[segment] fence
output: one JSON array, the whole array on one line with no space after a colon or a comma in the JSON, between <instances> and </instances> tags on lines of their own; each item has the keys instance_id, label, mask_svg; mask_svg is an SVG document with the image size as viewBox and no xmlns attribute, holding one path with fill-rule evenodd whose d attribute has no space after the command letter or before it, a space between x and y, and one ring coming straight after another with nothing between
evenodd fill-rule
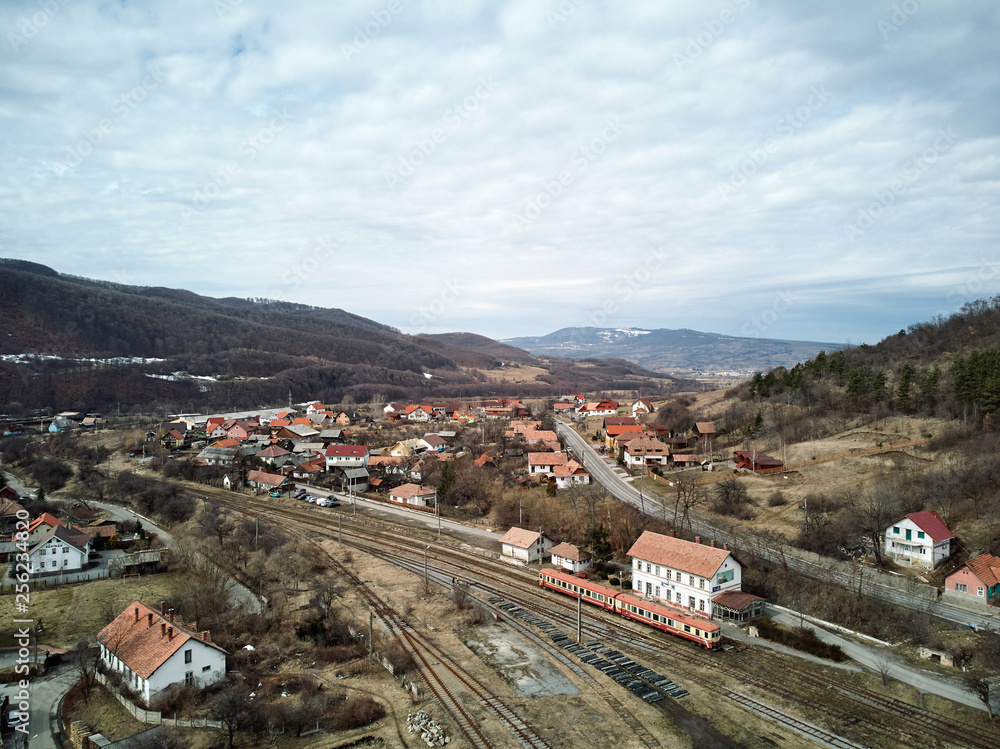
<instances>
[{"instance_id":1,"label":"fence","mask_svg":"<svg viewBox=\"0 0 1000 749\"><path fill-rule=\"evenodd\" d=\"M35 589L59 586L109 578L108 570L94 570L89 572L83 572L71 575L59 575L48 577L30 578L30 586ZM14 592L16 583L3 581L0 585L0 595L10 594Z\"/></svg>"},{"instance_id":2,"label":"fence","mask_svg":"<svg viewBox=\"0 0 1000 749\"><path fill-rule=\"evenodd\" d=\"M161 712L147 710L137 706L120 693L108 677L101 672L97 672L97 681L103 685L126 709L135 719L141 722L154 725L161 725L174 727L222 729L222 722L210 720L206 718L194 719L164 718Z\"/></svg>"}]
</instances>

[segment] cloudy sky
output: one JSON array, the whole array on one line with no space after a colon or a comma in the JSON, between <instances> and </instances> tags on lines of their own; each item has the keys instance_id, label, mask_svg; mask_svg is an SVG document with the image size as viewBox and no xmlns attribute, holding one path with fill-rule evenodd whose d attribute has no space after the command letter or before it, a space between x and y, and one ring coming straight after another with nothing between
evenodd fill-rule
<instances>
[{"instance_id":1,"label":"cloudy sky","mask_svg":"<svg viewBox=\"0 0 1000 749\"><path fill-rule=\"evenodd\" d=\"M1000 7L994 2L735 0L716 2L565 0L365 0L322 3L233 0L90 2L83 0L5 0L0 7L0 255L42 262L66 273L133 284L178 287L213 296L265 297L347 309L413 333L468 330L496 337L539 335L567 326L692 328L730 334L854 343L875 341L909 324L954 311L968 300L999 293Z\"/></svg>"}]
</instances>

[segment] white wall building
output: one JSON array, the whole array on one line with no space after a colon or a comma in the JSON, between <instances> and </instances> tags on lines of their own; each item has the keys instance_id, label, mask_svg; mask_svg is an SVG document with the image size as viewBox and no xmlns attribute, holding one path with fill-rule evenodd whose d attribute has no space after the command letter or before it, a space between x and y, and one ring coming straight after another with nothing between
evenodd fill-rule
<instances>
[{"instance_id":1,"label":"white wall building","mask_svg":"<svg viewBox=\"0 0 1000 749\"><path fill-rule=\"evenodd\" d=\"M553 547L553 541L537 531L534 531L513 527L500 539L502 558L522 564L530 564L543 561L543 555Z\"/></svg>"},{"instance_id":2,"label":"white wall building","mask_svg":"<svg viewBox=\"0 0 1000 749\"><path fill-rule=\"evenodd\" d=\"M79 571L85 568L89 559L90 539L88 535L63 525L50 528L28 552L28 572L33 575L66 573Z\"/></svg>"},{"instance_id":3,"label":"white wall building","mask_svg":"<svg viewBox=\"0 0 1000 749\"><path fill-rule=\"evenodd\" d=\"M645 531L627 553L633 558L632 585L635 593L685 609L712 619L714 598L723 592L741 590L741 566L727 549L685 540Z\"/></svg>"},{"instance_id":4,"label":"white wall building","mask_svg":"<svg viewBox=\"0 0 1000 749\"><path fill-rule=\"evenodd\" d=\"M886 528L884 536L884 553L895 562L932 569L951 555L951 540L955 537L935 511L922 511L905 515Z\"/></svg>"},{"instance_id":5,"label":"white wall building","mask_svg":"<svg viewBox=\"0 0 1000 749\"><path fill-rule=\"evenodd\" d=\"M196 632L170 613L155 611L136 600L97 635L102 661L107 668L119 673L131 689L147 702L158 693L174 684L205 686L225 678L226 652L211 640L208 632Z\"/></svg>"},{"instance_id":6,"label":"white wall building","mask_svg":"<svg viewBox=\"0 0 1000 749\"><path fill-rule=\"evenodd\" d=\"M580 572L590 567L592 562L592 556L589 552L581 550L575 545L567 543L560 543L550 549L552 564L563 568L573 573Z\"/></svg>"}]
</instances>

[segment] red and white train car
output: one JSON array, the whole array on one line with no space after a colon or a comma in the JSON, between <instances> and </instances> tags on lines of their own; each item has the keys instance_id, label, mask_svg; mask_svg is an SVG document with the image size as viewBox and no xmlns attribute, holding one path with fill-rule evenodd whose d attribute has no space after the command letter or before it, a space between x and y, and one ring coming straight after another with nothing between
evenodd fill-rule
<instances>
[{"instance_id":1,"label":"red and white train car","mask_svg":"<svg viewBox=\"0 0 1000 749\"><path fill-rule=\"evenodd\" d=\"M592 605L615 612L624 617L695 642L709 649L717 648L721 640L721 628L711 621L681 612L674 608L643 599L629 593L619 592L609 587L578 578L561 570L543 568L539 573L539 585L582 600Z\"/></svg>"}]
</instances>

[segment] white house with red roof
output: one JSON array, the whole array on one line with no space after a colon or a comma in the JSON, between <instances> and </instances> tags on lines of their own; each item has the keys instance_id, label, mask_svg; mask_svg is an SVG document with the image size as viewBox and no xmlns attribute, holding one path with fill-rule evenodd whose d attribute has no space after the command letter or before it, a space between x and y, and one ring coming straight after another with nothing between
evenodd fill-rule
<instances>
[{"instance_id":1,"label":"white house with red roof","mask_svg":"<svg viewBox=\"0 0 1000 749\"><path fill-rule=\"evenodd\" d=\"M88 564L90 548L90 537L77 529L61 524L54 526L43 526L49 529L28 552L27 559L28 573L32 575L53 574L62 574L68 572L78 572Z\"/></svg>"},{"instance_id":2,"label":"white house with red roof","mask_svg":"<svg viewBox=\"0 0 1000 749\"><path fill-rule=\"evenodd\" d=\"M565 465L558 465L553 468L552 474L555 479L557 489L565 489L580 485L588 485L591 481L590 475L583 466L574 460L568 460Z\"/></svg>"},{"instance_id":3,"label":"white house with red roof","mask_svg":"<svg viewBox=\"0 0 1000 749\"><path fill-rule=\"evenodd\" d=\"M552 547L549 552L551 556L551 561L553 565L561 567L573 573L581 572L591 566L592 561L592 557L591 553L580 549L573 544L564 542Z\"/></svg>"},{"instance_id":4,"label":"white house with red roof","mask_svg":"<svg viewBox=\"0 0 1000 749\"><path fill-rule=\"evenodd\" d=\"M567 453L563 452L528 452L528 461L529 473L532 475L553 473L555 466L563 466L568 463L569 457Z\"/></svg>"},{"instance_id":5,"label":"white house with red roof","mask_svg":"<svg viewBox=\"0 0 1000 749\"><path fill-rule=\"evenodd\" d=\"M633 592L709 618L713 618L713 602L721 593L741 590L741 566L726 547L718 548L713 541L710 545L702 545L699 537L693 542L645 530L628 552L632 559Z\"/></svg>"},{"instance_id":6,"label":"white house with red roof","mask_svg":"<svg viewBox=\"0 0 1000 749\"><path fill-rule=\"evenodd\" d=\"M332 444L327 446L324 453L327 471L337 468L367 468L369 460L369 452L366 445L348 445Z\"/></svg>"},{"instance_id":7,"label":"white house with red roof","mask_svg":"<svg viewBox=\"0 0 1000 749\"><path fill-rule=\"evenodd\" d=\"M431 506L435 502L436 490L432 487L426 487L412 483L405 483L391 490L389 497L390 502L407 505L425 507Z\"/></svg>"},{"instance_id":8,"label":"white house with red roof","mask_svg":"<svg viewBox=\"0 0 1000 749\"><path fill-rule=\"evenodd\" d=\"M655 412L655 408L649 399L644 397L638 399L632 404L631 409L632 416L636 417L640 414L650 414Z\"/></svg>"},{"instance_id":9,"label":"white house with red roof","mask_svg":"<svg viewBox=\"0 0 1000 749\"><path fill-rule=\"evenodd\" d=\"M146 702L171 685L180 684L203 687L224 679L226 671L226 651L212 641L208 631L197 632L193 626L185 624L171 612L165 612L162 604L158 612L136 600L97 634L102 662L107 668L120 674L131 689Z\"/></svg>"},{"instance_id":10,"label":"white house with red roof","mask_svg":"<svg viewBox=\"0 0 1000 749\"><path fill-rule=\"evenodd\" d=\"M946 526L936 511L926 510L907 514L885 528L884 551L886 556L894 561L932 569L951 555L951 540L956 537Z\"/></svg>"},{"instance_id":11,"label":"white house with red roof","mask_svg":"<svg viewBox=\"0 0 1000 749\"><path fill-rule=\"evenodd\" d=\"M543 556L553 547L553 542L542 533L516 527L513 527L499 539L501 546L501 558L510 561L520 564L529 564L543 561Z\"/></svg>"}]
</instances>

